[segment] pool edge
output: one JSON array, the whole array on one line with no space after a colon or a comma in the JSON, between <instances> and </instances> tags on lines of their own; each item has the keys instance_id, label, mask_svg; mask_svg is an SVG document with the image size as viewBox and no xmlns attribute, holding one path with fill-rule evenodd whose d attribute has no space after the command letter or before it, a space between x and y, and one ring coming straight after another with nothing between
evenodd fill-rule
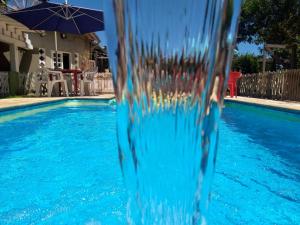
<instances>
[{"instance_id":1,"label":"pool edge","mask_svg":"<svg viewBox=\"0 0 300 225\"><path fill-rule=\"evenodd\" d=\"M5 112L18 109L27 108L38 106L46 105L71 100L110 100L115 98L113 95L111 96L100 96L95 97L91 96L86 97L82 96L74 97L67 97L55 98L53 99L49 98L41 99L41 101L35 102L30 102L22 104L17 105L5 106L0 107L0 112ZM35 99L36 101L36 98L27 98L27 100L30 99Z\"/></svg>"},{"instance_id":2,"label":"pool edge","mask_svg":"<svg viewBox=\"0 0 300 225\"><path fill-rule=\"evenodd\" d=\"M224 99L224 103L229 102L255 106L271 109L279 111L288 112L298 114L300 114L300 103L288 102L278 101L266 99L251 98L245 97L240 97L238 96L237 98L233 98L225 97Z\"/></svg>"}]
</instances>

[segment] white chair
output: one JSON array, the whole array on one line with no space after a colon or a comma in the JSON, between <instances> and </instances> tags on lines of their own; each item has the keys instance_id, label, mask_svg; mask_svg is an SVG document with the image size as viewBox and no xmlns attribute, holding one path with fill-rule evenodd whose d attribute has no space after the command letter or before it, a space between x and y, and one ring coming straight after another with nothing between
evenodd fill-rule
<instances>
[{"instance_id":1,"label":"white chair","mask_svg":"<svg viewBox=\"0 0 300 225\"><path fill-rule=\"evenodd\" d=\"M53 86L57 83L62 83L62 86L67 97L69 97L67 82L65 78L62 73L63 72L57 71L52 71L46 68L42 68L37 72L36 79L36 96L39 96L41 87L46 84L47 86L47 91L48 97L51 97L53 89Z\"/></svg>"},{"instance_id":2,"label":"white chair","mask_svg":"<svg viewBox=\"0 0 300 225\"><path fill-rule=\"evenodd\" d=\"M64 90L66 96L69 97L69 93L68 88L67 81L65 77L62 72L58 71L56 71L48 70L48 75L51 81L48 90L48 97L51 97L52 92L53 88L53 86L57 83L61 83Z\"/></svg>"},{"instance_id":3,"label":"white chair","mask_svg":"<svg viewBox=\"0 0 300 225\"><path fill-rule=\"evenodd\" d=\"M40 96L41 92L41 88L46 88L47 85L47 93L50 86L51 86L50 84L51 82L48 75L48 71L44 68L39 70L38 70L36 74L35 87L35 94L36 96Z\"/></svg>"},{"instance_id":4,"label":"white chair","mask_svg":"<svg viewBox=\"0 0 300 225\"><path fill-rule=\"evenodd\" d=\"M114 91L113 85L112 74L108 69L105 69L104 78L105 83L104 84L103 91L107 93L113 93Z\"/></svg>"},{"instance_id":5,"label":"white chair","mask_svg":"<svg viewBox=\"0 0 300 225\"><path fill-rule=\"evenodd\" d=\"M85 91L84 90L85 84L87 84L89 88L90 91L91 89L91 94L94 95L95 95L95 91L94 80L95 75L98 73L98 69L99 68L95 67L94 68L84 72L78 76L81 76L79 77L84 79L81 79L80 80L80 94L81 96L85 95Z\"/></svg>"}]
</instances>

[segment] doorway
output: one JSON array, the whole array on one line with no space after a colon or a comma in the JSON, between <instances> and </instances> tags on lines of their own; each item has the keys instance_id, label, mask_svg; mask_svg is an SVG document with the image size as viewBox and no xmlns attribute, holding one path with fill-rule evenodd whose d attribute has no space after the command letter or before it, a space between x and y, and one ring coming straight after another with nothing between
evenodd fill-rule
<instances>
[{"instance_id":1,"label":"doorway","mask_svg":"<svg viewBox=\"0 0 300 225\"><path fill-rule=\"evenodd\" d=\"M63 53L63 69L70 69L70 54L68 53Z\"/></svg>"}]
</instances>

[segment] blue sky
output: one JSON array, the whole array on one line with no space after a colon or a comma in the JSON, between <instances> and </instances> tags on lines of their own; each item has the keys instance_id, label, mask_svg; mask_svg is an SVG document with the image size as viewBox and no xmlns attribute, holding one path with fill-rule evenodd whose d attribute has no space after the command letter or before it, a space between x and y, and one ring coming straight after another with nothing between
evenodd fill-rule
<instances>
[{"instance_id":1,"label":"blue sky","mask_svg":"<svg viewBox=\"0 0 300 225\"><path fill-rule=\"evenodd\" d=\"M77 6L85 7L90 8L101 10L102 9L101 4L102 6L101 1L106 1L104 0L68 0L69 4L71 4ZM256 55L260 54L259 47L262 47L255 45L246 43L242 43L238 45L239 53L240 54L244 54L248 53ZM101 40L101 44L104 45L107 43L106 38L105 32L97 32L97 33ZM62 3L65 1L63 0L50 0L51 2Z\"/></svg>"},{"instance_id":2,"label":"blue sky","mask_svg":"<svg viewBox=\"0 0 300 225\"><path fill-rule=\"evenodd\" d=\"M239 54L243 54L241 55L248 53L256 55L259 55L260 53L260 48L263 48L261 47L263 46L259 45L250 44L246 42L242 43L241 42L238 46Z\"/></svg>"}]
</instances>

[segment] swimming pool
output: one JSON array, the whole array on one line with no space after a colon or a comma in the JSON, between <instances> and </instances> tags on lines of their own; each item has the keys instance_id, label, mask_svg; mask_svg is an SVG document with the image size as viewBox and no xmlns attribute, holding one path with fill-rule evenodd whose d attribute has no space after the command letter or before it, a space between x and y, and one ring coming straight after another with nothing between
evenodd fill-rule
<instances>
[{"instance_id":1,"label":"swimming pool","mask_svg":"<svg viewBox=\"0 0 300 225\"><path fill-rule=\"evenodd\" d=\"M213 224L285 224L300 224L300 134L300 115L285 112L277 111L265 108L229 102L223 113L220 128L220 132L219 149L213 186L211 208L211 219Z\"/></svg>"},{"instance_id":2,"label":"swimming pool","mask_svg":"<svg viewBox=\"0 0 300 225\"><path fill-rule=\"evenodd\" d=\"M106 101L71 100L40 106L0 113L0 224L126 224L126 196L118 161L115 127L115 107ZM212 193L210 220L213 225L228 224L300 224L299 210L300 204L300 115L263 108L234 103L226 103L220 128L220 140L216 171Z\"/></svg>"}]
</instances>

